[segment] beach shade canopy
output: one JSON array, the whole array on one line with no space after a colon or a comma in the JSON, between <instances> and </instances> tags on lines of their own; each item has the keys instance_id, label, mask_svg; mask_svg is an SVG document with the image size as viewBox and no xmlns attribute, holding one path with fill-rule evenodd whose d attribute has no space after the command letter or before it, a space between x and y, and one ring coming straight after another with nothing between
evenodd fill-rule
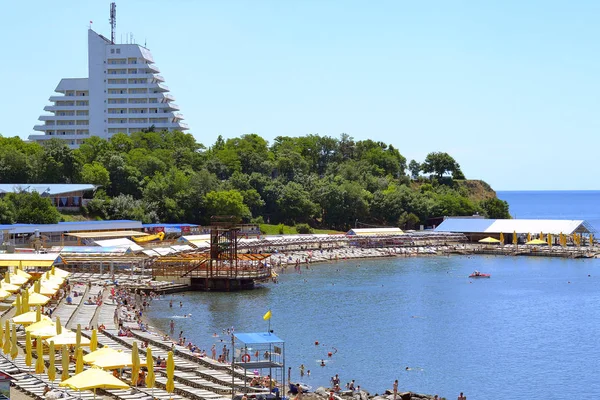
<instances>
[{"instance_id":1,"label":"beach shade canopy","mask_svg":"<svg viewBox=\"0 0 600 400\"><path fill-rule=\"evenodd\" d=\"M87 390L100 388L105 389L129 389L130 387L125 383L104 370L97 368L90 368L60 383L59 386L66 387L76 390Z\"/></svg>"},{"instance_id":2,"label":"beach shade canopy","mask_svg":"<svg viewBox=\"0 0 600 400\"><path fill-rule=\"evenodd\" d=\"M9 280L7 283L18 285L20 286L24 284L28 281L28 279L21 276L12 274L7 272L8 277L9 275Z\"/></svg>"},{"instance_id":3,"label":"beach shade canopy","mask_svg":"<svg viewBox=\"0 0 600 400\"><path fill-rule=\"evenodd\" d=\"M69 276L70 274L70 273L57 267L52 267L51 274L52 275L62 278L65 278Z\"/></svg>"},{"instance_id":4,"label":"beach shade canopy","mask_svg":"<svg viewBox=\"0 0 600 400\"><path fill-rule=\"evenodd\" d=\"M118 353L119 352L110 347L105 346L90 353L89 353L83 357L83 361L88 364L92 364L93 363L98 359L107 355L113 355Z\"/></svg>"},{"instance_id":5,"label":"beach shade canopy","mask_svg":"<svg viewBox=\"0 0 600 400\"><path fill-rule=\"evenodd\" d=\"M48 326L52 326L53 327L55 326L54 322L48 319L42 319L41 321L37 322L34 323L26 327L25 330L27 332L31 332L39 330Z\"/></svg>"},{"instance_id":6,"label":"beach shade canopy","mask_svg":"<svg viewBox=\"0 0 600 400\"><path fill-rule=\"evenodd\" d=\"M0 288L0 300L4 300L12 295L11 294L11 293L5 290Z\"/></svg>"},{"instance_id":7,"label":"beach shade canopy","mask_svg":"<svg viewBox=\"0 0 600 400\"><path fill-rule=\"evenodd\" d=\"M53 324L37 329L38 330L33 330L30 332L32 337L34 337L44 339L51 338L57 335L56 328L57 327Z\"/></svg>"},{"instance_id":8,"label":"beach shade canopy","mask_svg":"<svg viewBox=\"0 0 600 400\"><path fill-rule=\"evenodd\" d=\"M30 293L28 299L29 306L39 305L43 305L47 304L50 300L50 297L45 296L41 294L37 293L33 292L35 293Z\"/></svg>"},{"instance_id":9,"label":"beach shade canopy","mask_svg":"<svg viewBox=\"0 0 600 400\"><path fill-rule=\"evenodd\" d=\"M61 346L76 345L76 333L71 331L63 331L61 334L54 336L45 340L48 344L52 340L56 346ZM90 346L90 340L85 337L81 337L81 341L80 346Z\"/></svg>"},{"instance_id":10,"label":"beach shade canopy","mask_svg":"<svg viewBox=\"0 0 600 400\"><path fill-rule=\"evenodd\" d=\"M500 240L491 237L487 237L478 241L480 242L478 243L484 243L489 244L496 243L500 243Z\"/></svg>"},{"instance_id":11,"label":"beach shade canopy","mask_svg":"<svg viewBox=\"0 0 600 400\"><path fill-rule=\"evenodd\" d=\"M30 311L19 315L12 318L13 323L23 325L27 325L32 324L38 322L36 318L36 311ZM41 320L50 320L50 318L45 315L41 315Z\"/></svg>"},{"instance_id":12,"label":"beach shade canopy","mask_svg":"<svg viewBox=\"0 0 600 400\"><path fill-rule=\"evenodd\" d=\"M30 294L37 293L41 294L45 296L53 296L58 290L58 288L54 288L43 283L35 286L37 286L38 287L32 286L28 291Z\"/></svg>"},{"instance_id":13,"label":"beach shade canopy","mask_svg":"<svg viewBox=\"0 0 600 400\"><path fill-rule=\"evenodd\" d=\"M20 288L20 286L15 284L7 283L3 280L0 283L0 289L4 290L11 293L17 292Z\"/></svg>"},{"instance_id":14,"label":"beach shade canopy","mask_svg":"<svg viewBox=\"0 0 600 400\"><path fill-rule=\"evenodd\" d=\"M29 274L23 270L19 268L14 268L13 272L14 272L15 275L25 278L28 280L32 278L32 275Z\"/></svg>"},{"instance_id":15,"label":"beach shade canopy","mask_svg":"<svg viewBox=\"0 0 600 400\"><path fill-rule=\"evenodd\" d=\"M538 239L534 239L525 243L528 245L547 245L547 242L544 240Z\"/></svg>"},{"instance_id":16,"label":"beach shade canopy","mask_svg":"<svg viewBox=\"0 0 600 400\"><path fill-rule=\"evenodd\" d=\"M42 286L46 286L49 288L57 289L61 286L62 282L57 280L51 280L43 279L43 278L39 281Z\"/></svg>"},{"instance_id":17,"label":"beach shade canopy","mask_svg":"<svg viewBox=\"0 0 600 400\"><path fill-rule=\"evenodd\" d=\"M128 368L133 366L133 360L132 353L124 352L116 352L116 354L107 354L101 357L98 357L93 363L94 366L105 369L115 369ZM145 360L140 359L140 366L145 366L146 364Z\"/></svg>"},{"instance_id":18,"label":"beach shade canopy","mask_svg":"<svg viewBox=\"0 0 600 400\"><path fill-rule=\"evenodd\" d=\"M10 355L13 360L17 357L18 353L18 343L17 338L16 325L12 325L11 346Z\"/></svg>"}]
</instances>

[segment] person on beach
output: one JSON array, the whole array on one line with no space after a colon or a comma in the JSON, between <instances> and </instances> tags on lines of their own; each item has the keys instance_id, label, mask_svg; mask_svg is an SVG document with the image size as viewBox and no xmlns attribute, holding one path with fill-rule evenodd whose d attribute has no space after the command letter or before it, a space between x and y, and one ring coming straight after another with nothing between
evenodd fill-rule
<instances>
[{"instance_id":1,"label":"person on beach","mask_svg":"<svg viewBox=\"0 0 600 400\"><path fill-rule=\"evenodd\" d=\"M394 382L393 387L393 400L395 400L397 399L398 387L398 382L397 378Z\"/></svg>"},{"instance_id":2,"label":"person on beach","mask_svg":"<svg viewBox=\"0 0 600 400\"><path fill-rule=\"evenodd\" d=\"M171 320L170 323L170 329L171 333L173 333L175 328L175 324L173 320Z\"/></svg>"},{"instance_id":3,"label":"person on beach","mask_svg":"<svg viewBox=\"0 0 600 400\"><path fill-rule=\"evenodd\" d=\"M214 343L211 348L211 353L213 361L214 360L216 360L216 346Z\"/></svg>"},{"instance_id":4,"label":"person on beach","mask_svg":"<svg viewBox=\"0 0 600 400\"><path fill-rule=\"evenodd\" d=\"M304 373L305 369L304 364L301 364L300 368L299 366L300 372L300 376L303 377L304 377Z\"/></svg>"}]
</instances>

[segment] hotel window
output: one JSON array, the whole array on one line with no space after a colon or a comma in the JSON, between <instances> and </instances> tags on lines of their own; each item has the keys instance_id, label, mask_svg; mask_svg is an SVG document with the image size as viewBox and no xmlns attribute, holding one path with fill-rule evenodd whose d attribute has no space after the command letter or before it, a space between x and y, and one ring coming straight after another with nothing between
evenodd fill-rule
<instances>
[{"instance_id":1,"label":"hotel window","mask_svg":"<svg viewBox=\"0 0 600 400\"><path fill-rule=\"evenodd\" d=\"M120 50L118 47L116 50L117 55L118 54L120 54Z\"/></svg>"},{"instance_id":2,"label":"hotel window","mask_svg":"<svg viewBox=\"0 0 600 400\"><path fill-rule=\"evenodd\" d=\"M115 53L115 49L113 49L115 48L111 49L111 54L114 54Z\"/></svg>"}]
</instances>

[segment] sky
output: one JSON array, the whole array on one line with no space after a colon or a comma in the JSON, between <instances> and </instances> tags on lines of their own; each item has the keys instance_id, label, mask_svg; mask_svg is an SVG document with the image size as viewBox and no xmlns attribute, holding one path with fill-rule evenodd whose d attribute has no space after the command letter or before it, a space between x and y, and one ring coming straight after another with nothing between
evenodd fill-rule
<instances>
[{"instance_id":1,"label":"sky","mask_svg":"<svg viewBox=\"0 0 600 400\"><path fill-rule=\"evenodd\" d=\"M458 161L467 178L484 180L497 190L598 190L596 154L600 144L598 109L600 104L599 1L521 1L446 1L258 0L246 1L224 0L121 0L117 2L117 42L125 42L128 37L150 49L193 134L203 144L210 147L219 135L228 138L255 132L270 141L279 135L296 136L315 134L337 137L344 132L358 140L371 139L392 144L409 160L423 161L428 152L446 151ZM109 37L109 0L67 0L56 2L33 0L3 4L1 75L6 96L0 109L0 134L27 138L61 78L87 77L87 31L90 20L95 31Z\"/></svg>"}]
</instances>

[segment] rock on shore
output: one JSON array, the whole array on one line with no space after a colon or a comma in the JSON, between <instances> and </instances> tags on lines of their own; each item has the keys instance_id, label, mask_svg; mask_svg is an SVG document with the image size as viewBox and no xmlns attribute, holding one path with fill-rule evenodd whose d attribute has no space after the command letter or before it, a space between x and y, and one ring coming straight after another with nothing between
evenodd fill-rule
<instances>
[{"instance_id":1,"label":"rock on shore","mask_svg":"<svg viewBox=\"0 0 600 400\"><path fill-rule=\"evenodd\" d=\"M378 395L379 394L372 395L368 392L363 390L359 392L355 392L348 390L344 390L334 396L336 400L394 400L393 392L386 390L384 394ZM399 392L396 400L431 400L435 397L433 395L421 394L409 392ZM322 400L329 397L329 390L323 387L318 387L314 393L305 393L302 400ZM445 398L439 398L440 400Z\"/></svg>"}]
</instances>

